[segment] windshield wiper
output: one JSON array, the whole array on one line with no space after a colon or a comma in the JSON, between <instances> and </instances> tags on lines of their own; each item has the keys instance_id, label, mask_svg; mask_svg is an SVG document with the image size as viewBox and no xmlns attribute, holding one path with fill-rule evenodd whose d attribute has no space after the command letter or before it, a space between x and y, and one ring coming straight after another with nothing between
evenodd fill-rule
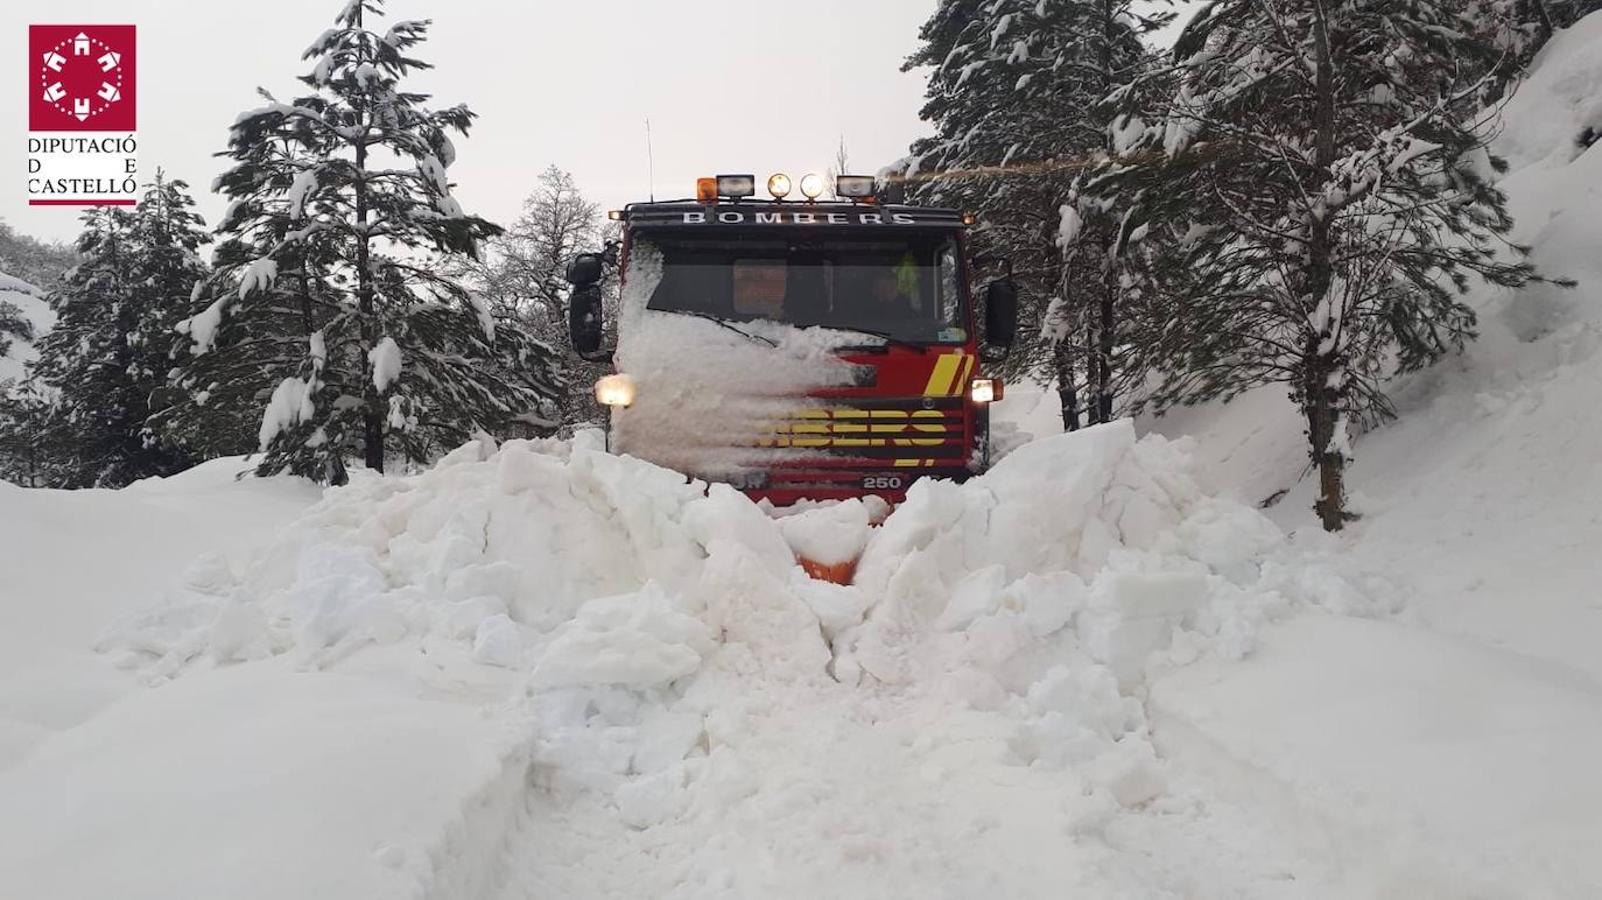
<instances>
[{"instance_id":1,"label":"windshield wiper","mask_svg":"<svg viewBox=\"0 0 1602 900\"><path fill-rule=\"evenodd\" d=\"M777 342L765 336L749 332L734 325L726 320L711 313L697 310L679 309L673 310L660 310L662 311L690 315L705 319L752 340L764 343L771 347L779 347Z\"/></svg>"},{"instance_id":2,"label":"windshield wiper","mask_svg":"<svg viewBox=\"0 0 1602 900\"><path fill-rule=\"evenodd\" d=\"M886 345L843 346L837 349L852 350L862 350L887 352L887 346L892 345L915 350L924 355L929 351L927 345L914 342L899 338L886 331L868 328L840 325L821 324L816 327L832 330L864 334L884 340Z\"/></svg>"}]
</instances>

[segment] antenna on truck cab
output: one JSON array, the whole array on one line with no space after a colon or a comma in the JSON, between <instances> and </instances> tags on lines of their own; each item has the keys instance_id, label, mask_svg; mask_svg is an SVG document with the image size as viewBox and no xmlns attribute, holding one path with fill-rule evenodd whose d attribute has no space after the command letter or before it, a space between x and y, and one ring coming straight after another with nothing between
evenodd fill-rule
<instances>
[{"instance_id":1,"label":"antenna on truck cab","mask_svg":"<svg viewBox=\"0 0 1602 900\"><path fill-rule=\"evenodd\" d=\"M645 127L647 142L648 166L648 188L649 200L654 203L654 156L652 148L652 140L650 122L648 117L645 118Z\"/></svg>"}]
</instances>

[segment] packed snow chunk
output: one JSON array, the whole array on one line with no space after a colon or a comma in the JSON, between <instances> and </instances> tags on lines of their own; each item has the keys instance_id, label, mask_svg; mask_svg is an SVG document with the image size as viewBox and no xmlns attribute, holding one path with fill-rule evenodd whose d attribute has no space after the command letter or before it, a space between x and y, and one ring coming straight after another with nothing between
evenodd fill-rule
<instances>
[{"instance_id":1,"label":"packed snow chunk","mask_svg":"<svg viewBox=\"0 0 1602 900\"><path fill-rule=\"evenodd\" d=\"M902 506L872 538L864 554L857 581L872 588L885 586L910 549L929 549L942 567L953 570L994 563L1003 565L1010 579L1031 572L1095 570L1118 539L1119 520L1130 506L1139 506L1141 537L1163 525L1179 524L1178 498L1143 468L1146 464L1173 465L1170 459L1143 459L1148 453L1136 454L1133 424L1122 421L1030 443L1007 457L983 477L961 486L945 482L917 481ZM1198 494L1183 474L1170 486Z\"/></svg>"},{"instance_id":2,"label":"packed snow chunk","mask_svg":"<svg viewBox=\"0 0 1602 900\"><path fill-rule=\"evenodd\" d=\"M695 671L716 642L704 622L690 614L681 600L651 582L635 593L591 600L581 606L571 622L557 630L532 672L532 685L541 689L569 686L613 684L642 689L666 684Z\"/></svg>"},{"instance_id":3,"label":"packed snow chunk","mask_svg":"<svg viewBox=\"0 0 1602 900\"><path fill-rule=\"evenodd\" d=\"M859 499L850 499L834 503L813 505L778 519L780 531L796 556L824 565L833 565L855 561L867 544L872 516L870 506Z\"/></svg>"},{"instance_id":4,"label":"packed snow chunk","mask_svg":"<svg viewBox=\"0 0 1602 900\"><path fill-rule=\"evenodd\" d=\"M785 577L796 565L795 556L778 528L761 509L738 491L725 484L709 485L705 500L690 505L685 511L684 522L688 531L700 545L709 549L718 544L738 545L748 551L753 561L775 576Z\"/></svg>"},{"instance_id":5,"label":"packed snow chunk","mask_svg":"<svg viewBox=\"0 0 1602 900\"><path fill-rule=\"evenodd\" d=\"M1204 571L1161 573L1143 570L1139 564L1132 564L1133 571L1105 573L1093 586L1089 608L1079 629L1093 657L1110 667L1127 691L1143 679L1145 663L1152 653L1168 646L1176 629L1184 624L1187 617L1199 611L1210 598Z\"/></svg>"},{"instance_id":6,"label":"packed snow chunk","mask_svg":"<svg viewBox=\"0 0 1602 900\"><path fill-rule=\"evenodd\" d=\"M722 635L724 642L749 655L751 666L778 681L805 681L823 678L831 658L830 647L825 643L819 617L795 587L804 577L797 572L778 574L746 545L721 540L708 546L709 555L695 594L705 603L705 622Z\"/></svg>"},{"instance_id":7,"label":"packed snow chunk","mask_svg":"<svg viewBox=\"0 0 1602 900\"><path fill-rule=\"evenodd\" d=\"M1307 556L1287 546L1279 530L1252 509L1204 496L1190 475L1189 444L1151 436L1137 442L1130 422L1121 422L1030 443L984 475L962 483L919 481L905 502L869 539L853 587L874 599L861 625L848 625L831 636L835 676L848 683L863 675L894 684L936 681L962 702L989 703L988 682L1014 693L1025 692L1050 659L1082 650L1107 667L1125 693L1138 690L1150 662L1180 664L1206 651L1236 658L1249 651L1254 630L1298 601L1318 599L1282 577ZM1355 589L1331 567L1320 571L1332 590Z\"/></svg>"},{"instance_id":8,"label":"packed snow chunk","mask_svg":"<svg viewBox=\"0 0 1602 900\"><path fill-rule=\"evenodd\" d=\"M620 820L633 828L645 828L663 823L680 815L688 804L691 795L685 790L685 769L681 764L669 769L635 778L619 786L613 793Z\"/></svg>"},{"instance_id":9,"label":"packed snow chunk","mask_svg":"<svg viewBox=\"0 0 1602 900\"><path fill-rule=\"evenodd\" d=\"M287 609L297 645L306 650L318 650L344 642L367 641L386 643L399 639L408 629L401 609L406 601L406 592L390 590L381 571L372 555L358 548L342 546L312 547L301 559L294 588L288 599Z\"/></svg>"},{"instance_id":10,"label":"packed snow chunk","mask_svg":"<svg viewBox=\"0 0 1602 900\"><path fill-rule=\"evenodd\" d=\"M703 717L697 714L672 710L662 706L650 706L643 709L635 735L636 739L630 766L631 770L640 773L653 773L667 770L688 756L701 740L705 732Z\"/></svg>"},{"instance_id":11,"label":"packed snow chunk","mask_svg":"<svg viewBox=\"0 0 1602 900\"><path fill-rule=\"evenodd\" d=\"M872 598L857 587L807 577L792 582L792 588L816 617L826 637L832 638L841 631L860 623L872 602Z\"/></svg>"},{"instance_id":12,"label":"packed snow chunk","mask_svg":"<svg viewBox=\"0 0 1602 900\"><path fill-rule=\"evenodd\" d=\"M1027 765L1058 769L1085 769L1098 765L1109 770L1106 781L1123 776L1124 766L1102 761L1109 757L1122 758L1119 745L1131 746L1146 743L1143 737L1146 724L1142 703L1121 693L1115 678L1108 669L1085 658L1082 654L1070 653L1066 664L1054 665L1043 678L1029 688L1025 702L1030 716L1021 723L1010 747ZM1126 802L1119 800L1125 806L1144 801L1148 796ZM1140 793L1130 789L1129 796Z\"/></svg>"},{"instance_id":13,"label":"packed snow chunk","mask_svg":"<svg viewBox=\"0 0 1602 900\"><path fill-rule=\"evenodd\" d=\"M523 641L537 647L589 600L636 592L653 580L665 591L685 598L690 615L698 615L708 601L697 588L712 545L740 546L782 585L798 570L776 524L739 493L723 488L706 497L701 486L653 465L562 442L511 441L499 448L476 440L451 453L430 471L409 477L363 478L325 493L324 501L282 532L231 580L217 572L215 589L188 592L189 614L143 625L151 635L123 635L128 646L163 647L168 669L207 655L229 660L292 651L317 666L369 644L404 638L473 642L485 621L501 614L523 629ZM814 624L816 620L803 600L794 600ZM207 609L227 627L211 628Z\"/></svg>"},{"instance_id":14,"label":"packed snow chunk","mask_svg":"<svg viewBox=\"0 0 1602 900\"><path fill-rule=\"evenodd\" d=\"M511 668L518 664L524 648L524 641L520 627L504 614L496 614L482 620L475 631L472 653L475 660L485 664Z\"/></svg>"},{"instance_id":15,"label":"packed snow chunk","mask_svg":"<svg viewBox=\"0 0 1602 900\"><path fill-rule=\"evenodd\" d=\"M437 608L435 612L437 619L435 629L449 637L460 639L476 639L485 623L494 618L507 616L507 604L501 597L485 595L452 602Z\"/></svg>"}]
</instances>

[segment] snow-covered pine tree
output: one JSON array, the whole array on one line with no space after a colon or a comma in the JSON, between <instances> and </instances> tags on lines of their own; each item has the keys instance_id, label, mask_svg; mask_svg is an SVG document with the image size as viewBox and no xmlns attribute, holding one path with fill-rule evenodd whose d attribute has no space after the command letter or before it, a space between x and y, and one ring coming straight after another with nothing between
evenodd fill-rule
<instances>
[{"instance_id":1,"label":"snow-covered pine tree","mask_svg":"<svg viewBox=\"0 0 1602 900\"><path fill-rule=\"evenodd\" d=\"M176 435L163 434L160 425L167 406L182 399L168 384L177 337L174 330L187 311L190 297L210 273L197 251L211 240L203 218L194 211L195 203L184 180L167 178L163 170L158 168L153 182L147 185L134 214L131 236L139 253L139 280L130 288L139 314L128 340L135 353L128 373L145 391L147 412L145 439L147 443L181 449L190 462L209 457L202 447L188 447Z\"/></svg>"},{"instance_id":2,"label":"snow-covered pine tree","mask_svg":"<svg viewBox=\"0 0 1602 900\"><path fill-rule=\"evenodd\" d=\"M39 358L30 372L55 407L47 422L58 433L50 446L66 457L52 461L56 487L119 487L144 477L168 475L186 468L194 460L186 450L149 427L153 403L166 383L173 327L184 313L186 300L206 270L194 252L207 238L182 181L166 179L160 169L135 210L99 208L86 211L77 249L82 261L63 277L61 286L48 296L58 321L38 343Z\"/></svg>"},{"instance_id":3,"label":"snow-covered pine tree","mask_svg":"<svg viewBox=\"0 0 1602 900\"><path fill-rule=\"evenodd\" d=\"M1521 20L1537 25L1539 39L1542 43L1556 29L1569 27L1591 13L1602 9L1602 0L1514 0L1516 13Z\"/></svg>"},{"instance_id":4,"label":"snow-covered pine tree","mask_svg":"<svg viewBox=\"0 0 1602 900\"><path fill-rule=\"evenodd\" d=\"M7 223L0 221L0 273L8 274L46 291L53 289L59 276L76 262L75 254L70 244L62 242L45 242L13 230Z\"/></svg>"},{"instance_id":5,"label":"snow-covered pine tree","mask_svg":"<svg viewBox=\"0 0 1602 900\"><path fill-rule=\"evenodd\" d=\"M37 383L25 382L19 386L8 381L0 383L0 480L27 487L46 487L64 483L62 464L69 456L61 445L66 436L64 429L57 427L53 419L56 409Z\"/></svg>"},{"instance_id":6,"label":"snow-covered pine tree","mask_svg":"<svg viewBox=\"0 0 1602 900\"><path fill-rule=\"evenodd\" d=\"M1481 106L1508 46L1506 17L1473 21L1458 0L1217 0L1200 10L1175 46L1174 87L1148 110L1132 110L1121 155L1094 183L1098 191L1120 190L1129 223L1161 223L1184 234L1166 275L1172 290L1165 319L1140 344L1166 375L1150 400L1158 406L1230 396L1263 383L1284 383L1302 411L1321 489L1316 509L1325 528L1337 531L1347 519L1344 480L1352 418L1391 415L1381 384L1390 373L1421 368L1474 337L1475 312L1460 299L1476 279L1512 288L1539 276L1505 237L1512 224L1494 180L1500 163L1487 149L1496 117Z\"/></svg>"},{"instance_id":7,"label":"snow-covered pine tree","mask_svg":"<svg viewBox=\"0 0 1602 900\"><path fill-rule=\"evenodd\" d=\"M194 395L190 411L219 400L237 406L247 396L265 404L257 437L264 454L259 473L287 471L337 484L346 480L344 456L359 451L369 469L383 471L387 447L414 461L520 417L537 416L561 390L550 350L514 324L501 320L446 273L451 256L476 256L480 242L501 230L484 219L465 214L452 196L447 172L456 155L450 134L465 134L475 116L464 106L430 109L427 96L400 88L406 76L429 65L409 54L426 37L428 21L399 21L381 33L366 26L382 10L380 0L351 0L302 56L314 66L301 80L312 92L284 103L275 100L241 115L231 129L227 152L234 164L215 185L234 201L222 224L216 274L196 300L206 306L182 326L190 339L189 356L175 378Z\"/></svg>"},{"instance_id":8,"label":"snow-covered pine tree","mask_svg":"<svg viewBox=\"0 0 1602 900\"><path fill-rule=\"evenodd\" d=\"M24 317L21 310L14 304L0 299L0 356L7 355L15 339L30 340L34 337L32 324Z\"/></svg>"},{"instance_id":9,"label":"snow-covered pine tree","mask_svg":"<svg viewBox=\"0 0 1602 900\"><path fill-rule=\"evenodd\" d=\"M921 30L922 44L903 68L931 67L922 118L935 125L935 135L917 141L901 170L915 199L980 212L975 249L1010 257L1021 289L1021 338L1006 366L1008 376L1033 375L1058 384L1066 428L1079 425L1079 369L1095 373L1101 394L1111 394L1110 353L1092 358L1087 349L1110 346L1116 325L1103 293L1115 298L1122 280L1111 273L1111 256L1089 257L1105 248L1100 220L1085 211L1093 226L1072 243L1062 242L1064 213L1086 161L1106 149L1111 112L1101 103L1111 90L1131 81L1147 56L1140 35L1167 22L1169 15L1126 0L944 0ZM1095 327L1108 338L1085 341L1085 326ZM1092 406L1097 415L1110 405L1110 397Z\"/></svg>"}]
</instances>

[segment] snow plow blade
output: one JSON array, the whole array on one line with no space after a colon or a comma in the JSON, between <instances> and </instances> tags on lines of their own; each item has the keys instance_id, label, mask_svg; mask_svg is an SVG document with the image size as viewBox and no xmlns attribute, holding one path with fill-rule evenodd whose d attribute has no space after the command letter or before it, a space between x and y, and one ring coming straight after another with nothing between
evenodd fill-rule
<instances>
[{"instance_id":1,"label":"snow plow blade","mask_svg":"<svg viewBox=\"0 0 1602 900\"><path fill-rule=\"evenodd\" d=\"M854 577L858 561L854 559L843 562L831 564L822 563L803 557L797 557L798 562L806 573L814 579L830 582L841 585L849 585Z\"/></svg>"}]
</instances>

